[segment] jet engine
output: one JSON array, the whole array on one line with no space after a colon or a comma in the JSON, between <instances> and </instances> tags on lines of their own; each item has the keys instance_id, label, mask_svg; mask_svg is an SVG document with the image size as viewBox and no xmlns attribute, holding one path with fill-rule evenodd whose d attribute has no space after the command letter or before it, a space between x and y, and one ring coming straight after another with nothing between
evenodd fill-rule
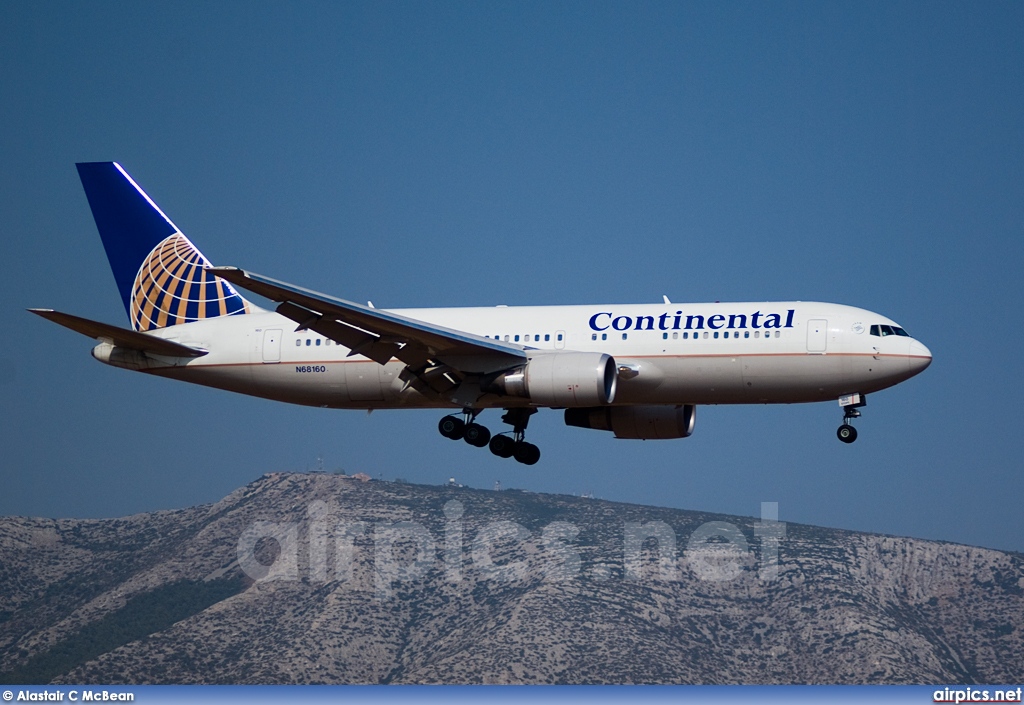
<instances>
[{"instance_id":1,"label":"jet engine","mask_svg":"<svg viewBox=\"0 0 1024 705\"><path fill-rule=\"evenodd\" d=\"M533 355L525 366L501 374L489 385L489 389L505 395L526 397L536 404L551 407L593 407L614 402L617 383L617 372L614 358L604 353L568 352L542 352Z\"/></svg>"},{"instance_id":2,"label":"jet engine","mask_svg":"<svg viewBox=\"0 0 1024 705\"><path fill-rule=\"evenodd\" d=\"M625 439L664 439L685 438L692 434L695 422L695 405L658 406L648 405L643 406L583 408L571 408L565 410L565 421L566 425L614 432L616 438Z\"/></svg>"}]
</instances>

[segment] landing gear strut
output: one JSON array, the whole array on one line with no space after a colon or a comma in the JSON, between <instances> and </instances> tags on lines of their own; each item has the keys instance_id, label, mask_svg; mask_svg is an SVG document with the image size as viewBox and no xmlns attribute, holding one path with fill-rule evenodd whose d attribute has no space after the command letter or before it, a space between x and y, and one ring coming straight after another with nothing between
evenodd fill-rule
<instances>
[{"instance_id":1,"label":"landing gear strut","mask_svg":"<svg viewBox=\"0 0 1024 705\"><path fill-rule=\"evenodd\" d=\"M507 432L492 436L486 427L474 421L480 410L465 408L461 418L454 414L443 417L437 426L441 435L453 440L461 439L476 447L488 446L493 454L503 458L514 457L518 462L528 465L536 464L540 457L539 447L524 440L525 432L529 418L537 410L532 408L521 408L507 409L501 421L514 426L511 435Z\"/></svg>"},{"instance_id":2,"label":"landing gear strut","mask_svg":"<svg viewBox=\"0 0 1024 705\"><path fill-rule=\"evenodd\" d=\"M837 429L837 436L839 440L847 444L852 443L857 439L857 432L851 422L862 415L858 408L866 406L866 396L862 394L851 394L839 398L839 404L844 410L843 424Z\"/></svg>"}]
</instances>

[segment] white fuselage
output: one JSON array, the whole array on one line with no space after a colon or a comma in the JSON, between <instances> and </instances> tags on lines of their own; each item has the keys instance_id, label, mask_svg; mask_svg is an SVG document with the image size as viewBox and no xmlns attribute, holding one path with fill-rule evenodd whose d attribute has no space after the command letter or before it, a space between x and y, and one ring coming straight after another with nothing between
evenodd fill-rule
<instances>
[{"instance_id":1,"label":"white fuselage","mask_svg":"<svg viewBox=\"0 0 1024 705\"><path fill-rule=\"evenodd\" d=\"M827 401L849 393L869 393L889 387L921 372L932 360L926 346L906 335L872 335L872 326L897 326L891 319L857 307L815 302L666 304L410 309L392 311L403 316L536 349L608 353L620 371L614 405L782 403ZM207 319L156 330L151 334L210 352L196 359L150 357L141 365L122 365L189 382L292 403L324 407L368 409L457 406L422 395L398 377L405 364L395 359L383 366L310 331L297 331L295 322L276 313L264 311L245 315ZM475 404L481 408L529 405L529 400L486 394Z\"/></svg>"}]
</instances>

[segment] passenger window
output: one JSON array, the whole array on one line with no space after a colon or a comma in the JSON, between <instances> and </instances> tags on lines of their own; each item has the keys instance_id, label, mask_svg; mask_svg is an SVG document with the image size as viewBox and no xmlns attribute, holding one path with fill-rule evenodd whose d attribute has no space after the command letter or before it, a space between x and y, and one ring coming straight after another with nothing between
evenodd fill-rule
<instances>
[{"instance_id":1,"label":"passenger window","mask_svg":"<svg viewBox=\"0 0 1024 705\"><path fill-rule=\"evenodd\" d=\"M668 333L666 332L664 333L663 334L663 339L668 339Z\"/></svg>"},{"instance_id":2,"label":"passenger window","mask_svg":"<svg viewBox=\"0 0 1024 705\"><path fill-rule=\"evenodd\" d=\"M504 337L504 341L507 342L509 341L509 335L506 334Z\"/></svg>"},{"instance_id":3,"label":"passenger window","mask_svg":"<svg viewBox=\"0 0 1024 705\"><path fill-rule=\"evenodd\" d=\"M683 339L688 339L688 332L684 332L683 335Z\"/></svg>"},{"instance_id":4,"label":"passenger window","mask_svg":"<svg viewBox=\"0 0 1024 705\"><path fill-rule=\"evenodd\" d=\"M316 346L320 346L321 344L321 339L316 339Z\"/></svg>"},{"instance_id":5,"label":"passenger window","mask_svg":"<svg viewBox=\"0 0 1024 705\"><path fill-rule=\"evenodd\" d=\"M301 339L296 339L296 346L301 346L302 342Z\"/></svg>"},{"instance_id":6,"label":"passenger window","mask_svg":"<svg viewBox=\"0 0 1024 705\"><path fill-rule=\"evenodd\" d=\"M757 338L761 337L760 336L760 331L755 331L754 333L754 337Z\"/></svg>"},{"instance_id":7,"label":"passenger window","mask_svg":"<svg viewBox=\"0 0 1024 705\"><path fill-rule=\"evenodd\" d=\"M781 333L780 331L776 330L775 333L775 337L778 338L780 337Z\"/></svg>"},{"instance_id":8,"label":"passenger window","mask_svg":"<svg viewBox=\"0 0 1024 705\"><path fill-rule=\"evenodd\" d=\"M596 341L597 339L597 333L593 333L592 336L592 340ZM561 337L560 335L559 338Z\"/></svg>"},{"instance_id":9,"label":"passenger window","mask_svg":"<svg viewBox=\"0 0 1024 705\"><path fill-rule=\"evenodd\" d=\"M706 339L708 339L709 335L707 331L706 330L703 334L703 338Z\"/></svg>"},{"instance_id":10,"label":"passenger window","mask_svg":"<svg viewBox=\"0 0 1024 705\"><path fill-rule=\"evenodd\" d=\"M563 335L562 334L558 334L557 336L557 340L560 341L564 340L563 339Z\"/></svg>"},{"instance_id":11,"label":"passenger window","mask_svg":"<svg viewBox=\"0 0 1024 705\"><path fill-rule=\"evenodd\" d=\"M623 333L622 335L622 339L625 340L627 339L627 333Z\"/></svg>"},{"instance_id":12,"label":"passenger window","mask_svg":"<svg viewBox=\"0 0 1024 705\"><path fill-rule=\"evenodd\" d=\"M603 340L607 340L607 335L606 333L602 333L601 338Z\"/></svg>"},{"instance_id":13,"label":"passenger window","mask_svg":"<svg viewBox=\"0 0 1024 705\"><path fill-rule=\"evenodd\" d=\"M678 332L673 332L672 337L673 335L673 339L678 339Z\"/></svg>"},{"instance_id":14,"label":"passenger window","mask_svg":"<svg viewBox=\"0 0 1024 705\"><path fill-rule=\"evenodd\" d=\"M716 330L713 335L714 338L717 339L719 338L719 334Z\"/></svg>"},{"instance_id":15,"label":"passenger window","mask_svg":"<svg viewBox=\"0 0 1024 705\"><path fill-rule=\"evenodd\" d=\"M311 346L311 339L306 339L306 346Z\"/></svg>"},{"instance_id":16,"label":"passenger window","mask_svg":"<svg viewBox=\"0 0 1024 705\"><path fill-rule=\"evenodd\" d=\"M521 335L517 334L514 336L514 340L515 342L519 342L520 340L520 336Z\"/></svg>"},{"instance_id":17,"label":"passenger window","mask_svg":"<svg viewBox=\"0 0 1024 705\"><path fill-rule=\"evenodd\" d=\"M545 334L544 337L544 341L546 342L550 341L550 334Z\"/></svg>"},{"instance_id":18,"label":"passenger window","mask_svg":"<svg viewBox=\"0 0 1024 705\"><path fill-rule=\"evenodd\" d=\"M749 331L745 331L744 334L744 338L749 338L750 336L750 335Z\"/></svg>"},{"instance_id":19,"label":"passenger window","mask_svg":"<svg viewBox=\"0 0 1024 705\"><path fill-rule=\"evenodd\" d=\"M531 338L532 337L528 334L527 333L524 337L524 342L529 342Z\"/></svg>"}]
</instances>

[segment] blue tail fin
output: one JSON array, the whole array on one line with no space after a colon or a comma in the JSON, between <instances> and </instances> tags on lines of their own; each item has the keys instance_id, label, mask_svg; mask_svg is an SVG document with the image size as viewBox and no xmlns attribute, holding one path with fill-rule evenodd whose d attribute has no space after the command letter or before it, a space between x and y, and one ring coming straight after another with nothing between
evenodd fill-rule
<instances>
[{"instance_id":1,"label":"blue tail fin","mask_svg":"<svg viewBox=\"0 0 1024 705\"><path fill-rule=\"evenodd\" d=\"M211 264L118 164L113 162L96 162L76 165L130 321L136 331L160 328L207 318L248 313L255 309L229 283L205 271Z\"/></svg>"}]
</instances>

